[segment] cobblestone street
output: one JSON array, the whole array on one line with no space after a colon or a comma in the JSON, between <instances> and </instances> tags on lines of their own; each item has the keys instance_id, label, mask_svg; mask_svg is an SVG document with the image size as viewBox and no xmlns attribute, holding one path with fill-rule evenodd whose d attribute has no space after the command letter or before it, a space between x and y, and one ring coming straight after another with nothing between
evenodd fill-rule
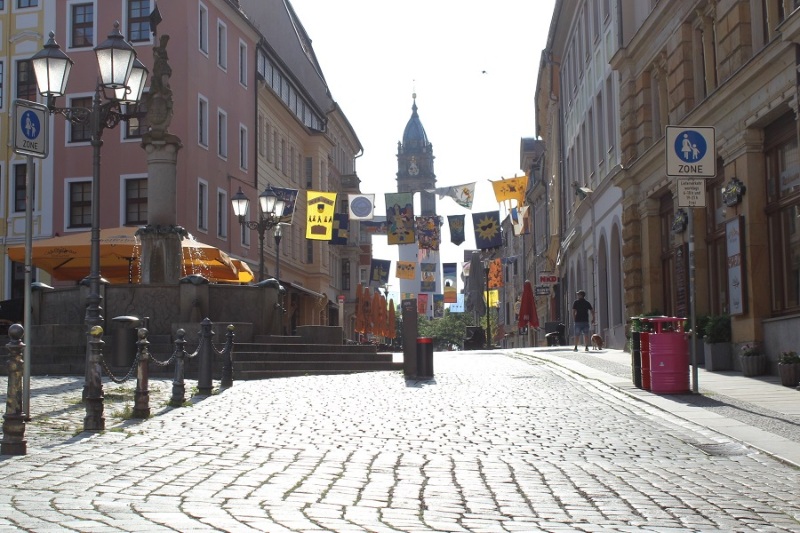
<instances>
[{"instance_id":1,"label":"cobblestone street","mask_svg":"<svg viewBox=\"0 0 800 533\"><path fill-rule=\"evenodd\" d=\"M150 395L154 416L145 421L108 419L105 433L72 435L82 417L79 386L75 411L48 427L39 419L28 426L28 455L0 460L0 531L17 531L560 531L800 531L800 474L796 469L717 433L664 412L602 384L554 366L500 352L436 353L435 380L422 382L406 381L399 372L304 377L233 383L233 387L179 409L164 408L171 382L152 381L163 392ZM33 416L47 397L34 387ZM58 379L82 384L76 377Z\"/></svg>"}]
</instances>

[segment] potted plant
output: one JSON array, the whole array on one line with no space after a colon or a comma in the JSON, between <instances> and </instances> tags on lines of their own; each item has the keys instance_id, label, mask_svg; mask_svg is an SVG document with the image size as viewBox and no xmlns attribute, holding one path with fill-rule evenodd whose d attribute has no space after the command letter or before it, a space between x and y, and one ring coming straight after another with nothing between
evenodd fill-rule
<instances>
[{"instance_id":1,"label":"potted plant","mask_svg":"<svg viewBox=\"0 0 800 533\"><path fill-rule=\"evenodd\" d=\"M800 356L794 351L785 351L780 354L778 361L778 370L782 386L796 387L800 384Z\"/></svg>"},{"instance_id":2,"label":"potted plant","mask_svg":"<svg viewBox=\"0 0 800 533\"><path fill-rule=\"evenodd\" d=\"M767 361L766 356L761 350L757 344L753 343L746 343L741 346L740 363L741 361L742 375L749 377L762 375L765 371Z\"/></svg>"},{"instance_id":3,"label":"potted plant","mask_svg":"<svg viewBox=\"0 0 800 533\"><path fill-rule=\"evenodd\" d=\"M710 315L707 320L703 331L705 359L705 369L712 371L731 370L733 366L732 362L731 347L730 343L731 339L731 326L730 317L725 314L720 315Z\"/></svg>"}]
</instances>

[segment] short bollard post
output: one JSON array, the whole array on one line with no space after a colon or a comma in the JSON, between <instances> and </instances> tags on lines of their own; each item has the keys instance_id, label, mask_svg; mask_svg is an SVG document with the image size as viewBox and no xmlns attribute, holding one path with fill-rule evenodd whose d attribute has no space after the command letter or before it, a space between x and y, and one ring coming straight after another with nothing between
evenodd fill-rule
<instances>
[{"instance_id":1,"label":"short bollard post","mask_svg":"<svg viewBox=\"0 0 800 533\"><path fill-rule=\"evenodd\" d=\"M101 431L105 429L104 408L104 396L101 377L102 373L101 363L104 341L102 340L103 328L95 324L89 331L89 357L87 363L86 384L84 388L85 394L85 406L86 414L84 418L84 431Z\"/></svg>"},{"instance_id":2,"label":"short bollard post","mask_svg":"<svg viewBox=\"0 0 800 533\"><path fill-rule=\"evenodd\" d=\"M429 337L419 337L417 340L417 379L433 379L433 339Z\"/></svg>"},{"instance_id":3,"label":"short bollard post","mask_svg":"<svg viewBox=\"0 0 800 533\"><path fill-rule=\"evenodd\" d=\"M20 324L14 324L9 327L8 334L10 339L6 346L9 354L8 365L8 376L6 409L2 423L3 436L0 442L0 455L26 455L25 427L27 416L23 411L23 389L22 385L23 375L23 353L25 345L22 341L24 330Z\"/></svg>"},{"instance_id":4,"label":"short bollard post","mask_svg":"<svg viewBox=\"0 0 800 533\"><path fill-rule=\"evenodd\" d=\"M175 407L183 405L185 398L185 363L186 353L185 346L186 342L185 337L185 330L181 328L177 330L177 337L175 341L175 372L173 381L172 394L169 404Z\"/></svg>"},{"instance_id":5,"label":"short bollard post","mask_svg":"<svg viewBox=\"0 0 800 533\"><path fill-rule=\"evenodd\" d=\"M233 383L233 379L232 375L233 371L232 367L233 361L233 343L235 326L231 324L227 325L226 343L222 351L223 361L222 375L220 384L220 388L227 388L231 387Z\"/></svg>"},{"instance_id":6,"label":"short bollard post","mask_svg":"<svg viewBox=\"0 0 800 533\"><path fill-rule=\"evenodd\" d=\"M147 340L148 330L145 328L138 328L137 355L137 384L134 399L134 406L132 418L143 419L149 418L150 414L149 399L149 341Z\"/></svg>"},{"instance_id":7,"label":"short bollard post","mask_svg":"<svg viewBox=\"0 0 800 533\"><path fill-rule=\"evenodd\" d=\"M212 382L213 354L212 338L214 334L212 330L213 323L206 317L201 323L201 334L200 345L198 349L199 364L198 377L198 395L208 396L212 394L213 386Z\"/></svg>"}]
</instances>

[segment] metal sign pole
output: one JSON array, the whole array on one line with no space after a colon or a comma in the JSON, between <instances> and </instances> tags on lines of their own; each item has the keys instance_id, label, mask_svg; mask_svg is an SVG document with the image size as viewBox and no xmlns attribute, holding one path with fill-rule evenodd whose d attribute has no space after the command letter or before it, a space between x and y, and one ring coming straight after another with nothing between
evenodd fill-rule
<instances>
[{"instance_id":1,"label":"metal sign pole","mask_svg":"<svg viewBox=\"0 0 800 533\"><path fill-rule=\"evenodd\" d=\"M30 335L32 328L32 255L33 187L34 165L32 155L27 155L26 160L25 193L25 218L26 222L25 235L24 296L24 310L23 321L26 332L26 341L24 344L23 361L23 396L22 411L30 418L30 388L31 366L31 342Z\"/></svg>"},{"instance_id":2,"label":"metal sign pole","mask_svg":"<svg viewBox=\"0 0 800 533\"><path fill-rule=\"evenodd\" d=\"M697 368L698 355L696 352L696 342L697 334L696 330L695 265L694 230L694 207L688 208L688 224L689 240L688 244L689 250L689 286L690 308L690 325L692 333L690 339L690 346L692 375L691 379L693 393L698 393L699 388L698 383L698 366Z\"/></svg>"}]
</instances>

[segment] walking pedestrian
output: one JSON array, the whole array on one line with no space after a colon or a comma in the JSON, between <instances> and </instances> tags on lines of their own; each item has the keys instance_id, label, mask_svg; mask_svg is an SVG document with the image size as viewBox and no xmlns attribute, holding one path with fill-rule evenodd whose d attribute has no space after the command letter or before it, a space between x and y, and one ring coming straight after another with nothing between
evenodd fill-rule
<instances>
[{"instance_id":1,"label":"walking pedestrian","mask_svg":"<svg viewBox=\"0 0 800 533\"><path fill-rule=\"evenodd\" d=\"M593 308L590 302L585 299L586 292L583 289L576 292L578 297L573 304L572 309L574 328L574 351L577 351L580 337L583 336L583 342L585 346L585 350L589 352L589 342L591 337L590 324L590 313L591 315L591 326L595 325L595 316Z\"/></svg>"}]
</instances>

